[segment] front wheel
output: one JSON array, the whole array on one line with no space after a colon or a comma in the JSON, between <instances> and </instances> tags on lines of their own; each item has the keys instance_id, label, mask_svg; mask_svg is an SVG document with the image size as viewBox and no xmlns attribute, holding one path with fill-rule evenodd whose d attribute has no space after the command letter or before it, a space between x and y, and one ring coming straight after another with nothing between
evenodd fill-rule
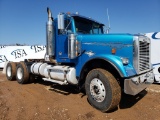
<instances>
[{"instance_id":1,"label":"front wheel","mask_svg":"<svg viewBox=\"0 0 160 120\"><path fill-rule=\"evenodd\" d=\"M86 78L85 84L85 88L87 96L88 96L88 100L92 106L96 108L97 109L102 110L100 111L105 112L113 109L118 106L121 98L121 89L117 81L110 72L107 71L103 69L98 68L100 69L94 69L89 72Z\"/></svg>"}]
</instances>

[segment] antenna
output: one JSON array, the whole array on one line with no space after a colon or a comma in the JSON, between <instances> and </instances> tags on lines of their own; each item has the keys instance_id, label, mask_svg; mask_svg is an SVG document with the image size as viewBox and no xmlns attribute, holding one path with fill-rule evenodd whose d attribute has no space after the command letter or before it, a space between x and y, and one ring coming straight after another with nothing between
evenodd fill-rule
<instances>
[{"instance_id":1,"label":"antenna","mask_svg":"<svg viewBox=\"0 0 160 120\"><path fill-rule=\"evenodd\" d=\"M110 20L108 11L108 7L107 9L107 13L108 23L107 32L106 30L107 34L110 32Z\"/></svg>"}]
</instances>

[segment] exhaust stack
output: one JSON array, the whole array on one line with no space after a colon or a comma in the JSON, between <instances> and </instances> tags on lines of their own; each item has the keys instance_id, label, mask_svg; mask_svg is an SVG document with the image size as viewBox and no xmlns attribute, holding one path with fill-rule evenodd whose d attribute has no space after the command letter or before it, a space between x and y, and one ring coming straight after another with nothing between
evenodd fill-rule
<instances>
[{"instance_id":1,"label":"exhaust stack","mask_svg":"<svg viewBox=\"0 0 160 120\"><path fill-rule=\"evenodd\" d=\"M55 41L54 30L54 26L52 14L49 8L47 8L48 18L48 20L46 24L46 53L45 60L47 61L54 62L52 61L56 62L54 61L55 55Z\"/></svg>"}]
</instances>

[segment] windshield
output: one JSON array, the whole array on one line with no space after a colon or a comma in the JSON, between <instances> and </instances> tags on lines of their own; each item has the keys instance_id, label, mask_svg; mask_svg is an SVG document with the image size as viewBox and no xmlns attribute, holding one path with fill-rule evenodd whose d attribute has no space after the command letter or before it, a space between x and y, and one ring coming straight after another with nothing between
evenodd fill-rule
<instances>
[{"instance_id":1,"label":"windshield","mask_svg":"<svg viewBox=\"0 0 160 120\"><path fill-rule=\"evenodd\" d=\"M75 24L76 30L77 33L80 34L103 34L103 25L90 20L78 17L74 17Z\"/></svg>"}]
</instances>

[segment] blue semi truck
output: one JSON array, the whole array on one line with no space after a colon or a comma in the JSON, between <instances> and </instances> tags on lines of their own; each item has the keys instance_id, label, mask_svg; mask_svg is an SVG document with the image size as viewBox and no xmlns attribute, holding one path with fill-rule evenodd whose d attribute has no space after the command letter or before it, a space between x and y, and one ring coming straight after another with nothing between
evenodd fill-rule
<instances>
[{"instance_id":1,"label":"blue semi truck","mask_svg":"<svg viewBox=\"0 0 160 120\"><path fill-rule=\"evenodd\" d=\"M62 13L58 14L57 18L53 19L51 12L47 7L48 16L48 20L46 26L46 55L44 56L44 60L39 61L33 60L25 60L21 62L9 62L6 67L6 75L7 79L11 81L16 79L18 83L23 84L27 83L33 80L36 76L40 76L43 80L52 82L57 83L62 85L66 85L70 84L77 85L80 90L84 88L90 104L97 109L103 112L108 111L118 106L121 99L121 94L122 90L127 94L131 95L135 95L142 91L149 85L153 83L154 76L150 58L150 39L145 36L141 35L123 34L105 34L104 29L104 24L98 22L90 18L82 16L78 14L74 14Z\"/></svg>"}]
</instances>

